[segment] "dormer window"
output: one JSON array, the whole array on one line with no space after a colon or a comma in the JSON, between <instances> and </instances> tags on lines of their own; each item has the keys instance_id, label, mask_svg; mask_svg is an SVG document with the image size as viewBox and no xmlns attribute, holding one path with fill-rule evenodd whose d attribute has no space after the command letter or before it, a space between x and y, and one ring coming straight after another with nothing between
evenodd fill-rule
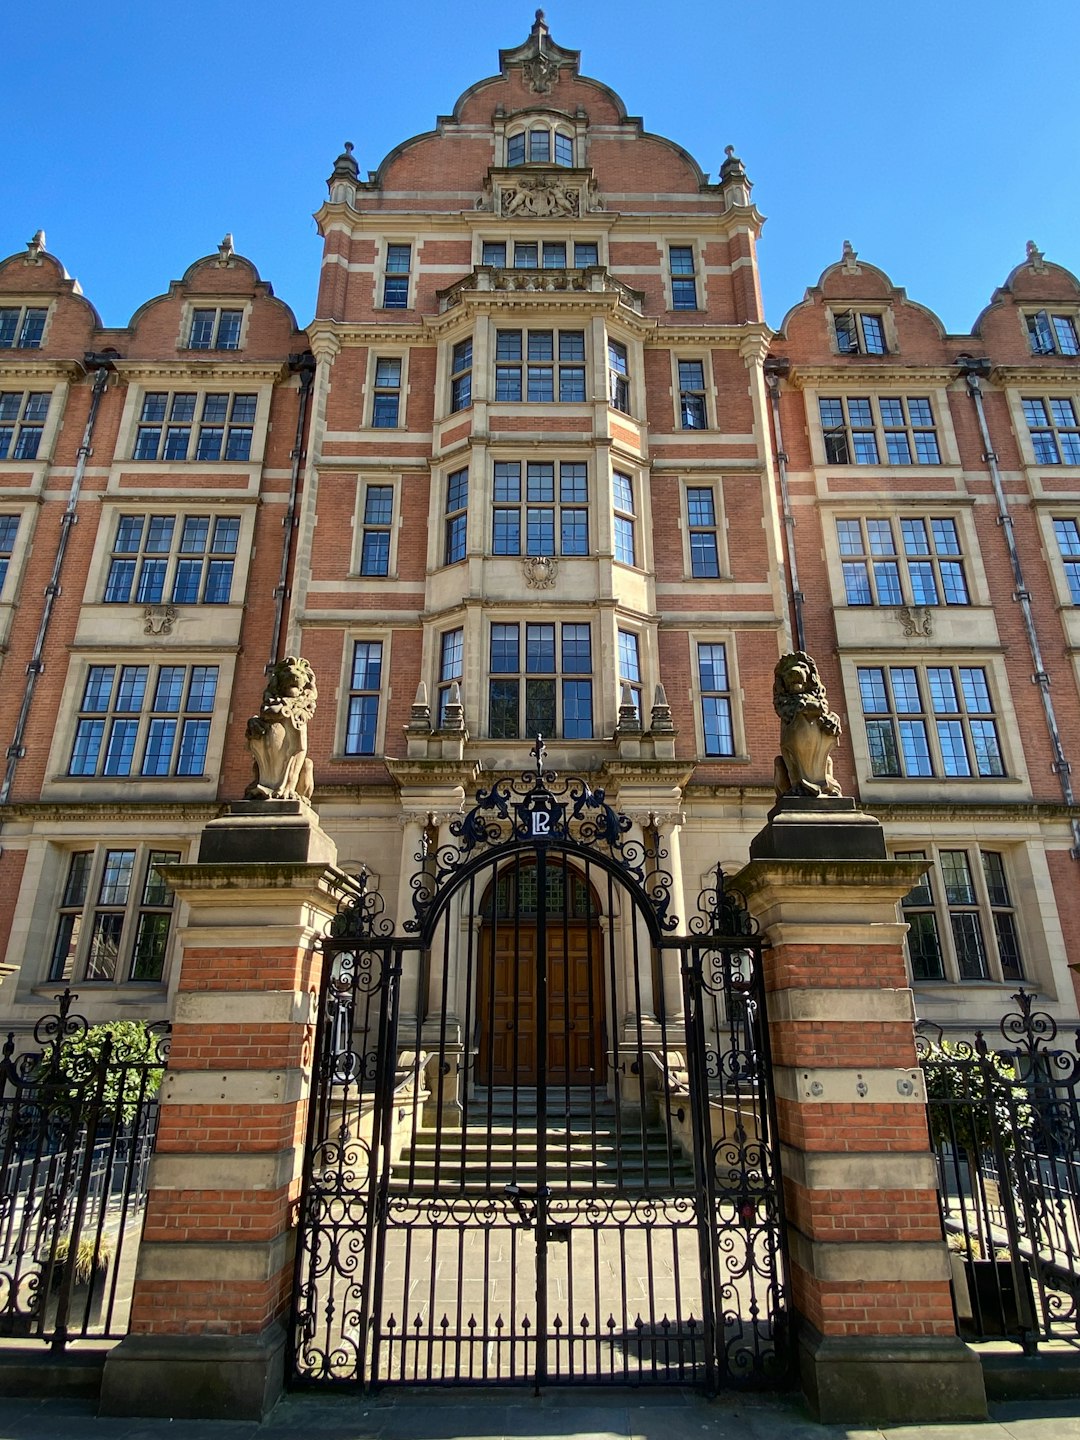
<instances>
[{"instance_id":1,"label":"dormer window","mask_svg":"<svg viewBox=\"0 0 1080 1440\"><path fill-rule=\"evenodd\" d=\"M508 168L527 164L552 164L568 168L574 166L574 138L571 133L552 124L540 123L508 135L506 145L506 161Z\"/></svg>"},{"instance_id":2,"label":"dormer window","mask_svg":"<svg viewBox=\"0 0 1080 1440\"><path fill-rule=\"evenodd\" d=\"M848 311L835 313L833 321L837 350L840 354L886 355L888 351L884 316L880 313Z\"/></svg>"},{"instance_id":3,"label":"dormer window","mask_svg":"<svg viewBox=\"0 0 1080 1440\"><path fill-rule=\"evenodd\" d=\"M1025 317L1031 352L1037 355L1047 355L1058 354L1072 356L1080 355L1080 342L1075 317L1069 314L1057 314L1042 310Z\"/></svg>"}]
</instances>

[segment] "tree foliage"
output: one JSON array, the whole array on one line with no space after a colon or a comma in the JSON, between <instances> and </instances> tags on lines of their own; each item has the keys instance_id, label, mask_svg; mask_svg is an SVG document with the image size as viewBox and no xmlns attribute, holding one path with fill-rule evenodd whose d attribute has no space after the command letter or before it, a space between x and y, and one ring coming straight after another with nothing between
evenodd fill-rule
<instances>
[{"instance_id":1,"label":"tree foliage","mask_svg":"<svg viewBox=\"0 0 1080 1440\"><path fill-rule=\"evenodd\" d=\"M117 1115L125 1121L132 1120L140 1108L156 1095L162 1082L164 1063L160 1053L161 1031L144 1021L124 1020L91 1026L84 1033L64 1040L59 1052L57 1078L59 1085L74 1087L83 1105L89 1104L100 1094L102 1116ZM42 1078L48 1083L54 1083L47 1068Z\"/></svg>"},{"instance_id":2,"label":"tree foliage","mask_svg":"<svg viewBox=\"0 0 1080 1440\"><path fill-rule=\"evenodd\" d=\"M922 1057L929 1107L931 1137L935 1144L951 1144L971 1154L998 1144L1006 1152L1017 1149L1025 1133L1030 1133L1035 1118L1025 1086L1020 1082L1014 1061L1000 1053L942 1040Z\"/></svg>"}]
</instances>

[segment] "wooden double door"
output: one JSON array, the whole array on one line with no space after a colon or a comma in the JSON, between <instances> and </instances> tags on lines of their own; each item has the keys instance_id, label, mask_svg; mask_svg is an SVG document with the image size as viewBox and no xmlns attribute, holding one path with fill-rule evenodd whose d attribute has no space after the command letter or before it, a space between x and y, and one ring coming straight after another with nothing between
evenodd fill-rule
<instances>
[{"instance_id":1,"label":"wooden double door","mask_svg":"<svg viewBox=\"0 0 1080 1440\"><path fill-rule=\"evenodd\" d=\"M480 1085L504 1086L549 1083L594 1087L606 1081L604 1042L604 990L600 926L595 922L551 920L542 928L534 921L519 920L517 924L484 924L481 932L478 1013L480 1038L476 1079ZM539 949L542 935L546 951L547 1026L540 1026ZM546 1031L543 1055L540 1035Z\"/></svg>"}]
</instances>

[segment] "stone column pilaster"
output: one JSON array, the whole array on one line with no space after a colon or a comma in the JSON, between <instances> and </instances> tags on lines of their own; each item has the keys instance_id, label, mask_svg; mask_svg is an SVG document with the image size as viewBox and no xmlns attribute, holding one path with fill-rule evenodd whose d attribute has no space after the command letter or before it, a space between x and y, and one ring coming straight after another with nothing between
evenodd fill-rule
<instances>
[{"instance_id":1,"label":"stone column pilaster","mask_svg":"<svg viewBox=\"0 0 1080 1440\"><path fill-rule=\"evenodd\" d=\"M213 821L204 834L200 863L171 866L163 873L188 910L169 1061L160 1095L160 1120L135 1281L129 1334L108 1357L101 1395L101 1413L222 1418L259 1418L274 1404L282 1385L284 1344L292 1287L296 1211L302 1177L313 1044L322 960L315 946L336 906L334 846L299 810L282 827L259 825L257 815ZM276 852L306 853L309 859L230 860L222 856Z\"/></svg>"},{"instance_id":2,"label":"stone column pilaster","mask_svg":"<svg viewBox=\"0 0 1080 1440\"><path fill-rule=\"evenodd\" d=\"M788 1229L791 1295L799 1326L800 1373L807 1397L823 1421L944 1420L986 1415L979 1359L956 1336L950 1289L950 1268L937 1208L935 1167L928 1136L923 1078L915 1054L912 995L908 986L903 945L906 926L896 921L896 904L918 879L919 864L883 859L769 858L752 860L730 883L744 895L768 942L764 955L768 1015ZM828 830L820 830L813 847L828 852Z\"/></svg>"}]
</instances>

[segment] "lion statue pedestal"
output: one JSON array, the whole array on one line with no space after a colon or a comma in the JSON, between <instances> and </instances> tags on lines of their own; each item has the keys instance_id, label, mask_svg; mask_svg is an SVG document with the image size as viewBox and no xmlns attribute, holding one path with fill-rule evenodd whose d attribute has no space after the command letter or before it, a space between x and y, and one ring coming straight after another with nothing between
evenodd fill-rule
<instances>
[{"instance_id":1,"label":"lion statue pedestal","mask_svg":"<svg viewBox=\"0 0 1080 1440\"><path fill-rule=\"evenodd\" d=\"M244 800L230 804L229 813L212 821L204 828L199 851L199 863L294 863L336 865L337 853L333 840L322 831L310 803L313 791L312 765L307 750L307 727L316 710L317 689L312 668L306 660L292 655L277 663L268 676L259 714L248 721L245 741L253 761L253 778L244 793Z\"/></svg>"},{"instance_id":2,"label":"lion statue pedestal","mask_svg":"<svg viewBox=\"0 0 1080 1440\"><path fill-rule=\"evenodd\" d=\"M839 715L829 709L826 692L813 657L801 651L782 656L774 670L773 704L780 722L780 754L775 758L774 777L777 798L765 828L750 842L751 859L881 859L886 857L883 829L876 819L858 810L854 799L844 796L832 770L832 754L843 731Z\"/></svg>"}]
</instances>

